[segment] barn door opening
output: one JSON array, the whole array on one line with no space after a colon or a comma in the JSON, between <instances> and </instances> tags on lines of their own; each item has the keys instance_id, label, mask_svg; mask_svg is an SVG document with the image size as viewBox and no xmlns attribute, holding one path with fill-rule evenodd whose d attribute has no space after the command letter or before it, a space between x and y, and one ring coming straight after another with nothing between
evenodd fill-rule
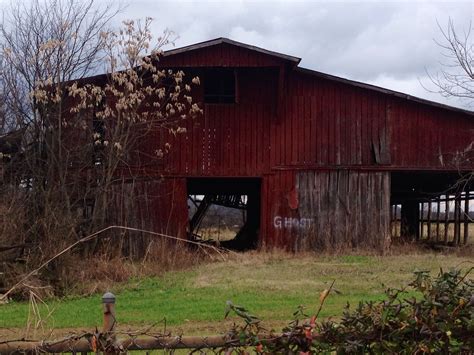
<instances>
[{"instance_id":1,"label":"barn door opening","mask_svg":"<svg viewBox=\"0 0 474 355\"><path fill-rule=\"evenodd\" d=\"M258 244L258 237L260 226L260 198L261 180L256 178L189 178L187 182L189 217L189 228L188 232L191 239L208 241L229 249L238 250L246 250L255 249Z\"/></svg>"}]
</instances>

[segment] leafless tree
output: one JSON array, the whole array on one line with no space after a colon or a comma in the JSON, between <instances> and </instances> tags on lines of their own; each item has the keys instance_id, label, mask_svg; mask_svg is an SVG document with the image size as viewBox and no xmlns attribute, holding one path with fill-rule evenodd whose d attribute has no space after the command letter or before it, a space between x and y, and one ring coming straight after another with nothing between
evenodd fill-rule
<instances>
[{"instance_id":1,"label":"leafless tree","mask_svg":"<svg viewBox=\"0 0 474 355\"><path fill-rule=\"evenodd\" d=\"M441 62L441 68L437 73L433 74L428 73L431 81L437 89L437 92L446 97L454 97L471 100L474 98L474 45L471 32L472 28L470 23L467 29L463 30L456 28L454 21L450 18L445 29L439 23L438 26L442 35L442 41L435 41L442 51L441 54L445 60Z\"/></svg>"},{"instance_id":2,"label":"leafless tree","mask_svg":"<svg viewBox=\"0 0 474 355\"><path fill-rule=\"evenodd\" d=\"M68 198L70 194L65 191L67 174L62 168L65 162L61 141L63 140L61 126L56 123L63 119L60 107L44 109L35 95L39 85L43 83L60 88L63 83L74 78L79 78L89 75L99 68L103 53L104 39L98 34L106 29L110 21L118 11L110 6L99 8L94 6L94 1L81 2L73 0L60 1L56 0L33 0L32 2L12 4L8 11L4 14L4 21L0 27L1 67L2 131L22 131L22 151L8 158L8 163L3 174L8 174L8 184L2 184L3 201L12 202L6 210L19 218L9 219L3 224L2 237L4 242L13 237L8 230L13 223L17 232L20 244L38 245L39 240L46 241L53 231L64 233L65 239L72 233L74 223L67 223L73 220L70 212L71 202ZM25 228L20 228L17 219L23 223ZM55 201L62 201L61 206Z\"/></svg>"},{"instance_id":3,"label":"leafless tree","mask_svg":"<svg viewBox=\"0 0 474 355\"><path fill-rule=\"evenodd\" d=\"M94 0L79 1L75 0L34 0L30 2L19 2L13 5L4 15L4 21L0 28L2 52L2 76L4 96L12 115L10 124L18 126L41 124L35 105L35 101L28 99L29 94L34 90L38 82L49 80L59 83L91 75L102 69L104 39L100 36L120 9L108 5L101 7L97 7Z\"/></svg>"},{"instance_id":4,"label":"leafless tree","mask_svg":"<svg viewBox=\"0 0 474 355\"><path fill-rule=\"evenodd\" d=\"M441 69L435 74L428 73L429 78L436 89L435 91L445 97L452 98L457 98L466 102L469 107L472 107L474 103L474 44L472 34L472 22L465 29L461 29L455 26L454 20L450 18L445 28L438 23L439 30L442 35L442 40L436 42L441 49L441 53L444 59L441 63ZM457 191L467 191L472 190L474 179L474 172L466 173L465 169L461 169L461 167L474 162L474 138L471 143L463 150L453 155L452 163L460 169L461 176L454 187Z\"/></svg>"},{"instance_id":5,"label":"leafless tree","mask_svg":"<svg viewBox=\"0 0 474 355\"><path fill-rule=\"evenodd\" d=\"M0 203L4 218L0 232L0 245L23 245L21 258L32 263L38 263L86 234L116 222L113 207L118 195L133 194L133 185L125 182L136 179L141 173L139 162L161 160L171 147L165 139L144 150L143 141L154 132L165 131L168 136L185 132L180 123L203 112L192 100L191 87L199 84L199 78L188 78L181 70L159 69L158 63L164 47L173 41L173 33L167 32L154 40L150 29L152 19L148 18L143 21L125 21L122 27L116 30L110 28L110 22L119 9L110 6L100 7L91 0L85 2L78 0L33 0L32 2L13 6L6 16L7 22L0 26L1 64L0 86L2 115L2 129L22 133L21 151L9 155L4 167L3 180L0 186L1 199L9 203ZM84 253L93 253L98 247L93 246Z\"/></svg>"}]
</instances>

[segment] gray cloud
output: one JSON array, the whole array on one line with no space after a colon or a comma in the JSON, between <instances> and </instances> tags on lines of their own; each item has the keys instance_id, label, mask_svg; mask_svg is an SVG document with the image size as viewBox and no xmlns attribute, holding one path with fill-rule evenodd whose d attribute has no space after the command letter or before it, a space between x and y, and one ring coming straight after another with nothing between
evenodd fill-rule
<instances>
[{"instance_id":1,"label":"gray cloud","mask_svg":"<svg viewBox=\"0 0 474 355\"><path fill-rule=\"evenodd\" d=\"M440 49L433 40L442 38L436 21L445 26L450 16L460 28L467 28L474 13L474 1L459 2L401 1L396 2L376 1L359 2L351 1L339 2L331 1L201 1L157 0L130 0L128 6L120 18L142 18L149 16L154 18L154 34L160 34L166 27L173 30L181 37L175 42L178 47L218 37L225 37L302 58L301 66L351 79L370 83L448 104L467 107L469 103L446 99L438 95L427 92L420 84L430 85L425 70L433 72L439 70L441 60Z\"/></svg>"}]
</instances>

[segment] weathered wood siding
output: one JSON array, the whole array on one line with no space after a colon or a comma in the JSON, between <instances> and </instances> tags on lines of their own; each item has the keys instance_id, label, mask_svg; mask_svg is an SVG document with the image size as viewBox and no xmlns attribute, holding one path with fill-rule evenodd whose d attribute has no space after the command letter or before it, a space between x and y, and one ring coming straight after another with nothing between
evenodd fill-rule
<instances>
[{"instance_id":1,"label":"weathered wood siding","mask_svg":"<svg viewBox=\"0 0 474 355\"><path fill-rule=\"evenodd\" d=\"M389 236L390 216L390 174L386 172L368 172L341 170L325 172L301 172L297 174L296 182L298 193L300 218L311 219L311 228L301 228L296 244L297 249L303 250L325 248L355 247L362 246L380 248Z\"/></svg>"},{"instance_id":2,"label":"weathered wood siding","mask_svg":"<svg viewBox=\"0 0 474 355\"><path fill-rule=\"evenodd\" d=\"M391 169L396 170L449 170L453 171L464 168L470 170L474 169L474 162L466 160L459 154L474 144L474 116L450 111L399 99L391 102L391 121L392 127L391 131L392 139L391 150L393 158Z\"/></svg>"},{"instance_id":3,"label":"weathered wood siding","mask_svg":"<svg viewBox=\"0 0 474 355\"><path fill-rule=\"evenodd\" d=\"M111 225L118 225L142 229L181 238L187 238L186 229L188 225L188 213L186 179L161 179L126 181L115 185L112 192L115 202L111 204L108 216ZM145 252L151 241L160 242L166 239L135 232L124 232L125 238L121 238L122 244L121 249L131 256L139 256Z\"/></svg>"},{"instance_id":4,"label":"weathered wood siding","mask_svg":"<svg viewBox=\"0 0 474 355\"><path fill-rule=\"evenodd\" d=\"M164 165L167 174L198 176L261 176L279 169L301 169L331 167L387 167L391 163L390 140L390 118L387 107L387 99L382 95L374 95L366 90L324 80L319 80L299 74L290 74L285 91L285 100L277 105L276 71L240 70L239 84L242 88L238 104L203 104L204 115L185 123L186 133L178 136L157 136L156 141L162 139L169 140L173 148Z\"/></svg>"},{"instance_id":5,"label":"weathered wood siding","mask_svg":"<svg viewBox=\"0 0 474 355\"><path fill-rule=\"evenodd\" d=\"M262 183L262 199L260 240L259 240L261 248L285 248L290 250L294 247L295 233L289 228L275 228L275 218L298 218L298 214L294 207L294 203L296 198L295 181L295 172L290 170L280 171L264 176Z\"/></svg>"},{"instance_id":6,"label":"weathered wood siding","mask_svg":"<svg viewBox=\"0 0 474 355\"><path fill-rule=\"evenodd\" d=\"M465 114L392 97L386 94L326 79L313 77L297 72L289 71L284 88L284 101L277 102L277 71L268 69L260 71L242 67L239 71L239 102L235 104L202 104L204 111L203 116L184 123L188 133L176 137L170 136L158 139L169 140L174 148L164 164L168 174L199 176L261 176L279 169L300 169L343 168L379 170L436 170L455 171L459 168L473 169L473 162L465 161L459 167L455 158L474 141L474 117Z\"/></svg>"},{"instance_id":7,"label":"weathered wood siding","mask_svg":"<svg viewBox=\"0 0 474 355\"><path fill-rule=\"evenodd\" d=\"M344 170L322 171L286 171L264 178L263 190L262 237L261 244L265 247L285 247L292 250L308 250L333 249L359 246L381 248L389 237L390 215L390 174L386 172L367 172Z\"/></svg>"}]
</instances>

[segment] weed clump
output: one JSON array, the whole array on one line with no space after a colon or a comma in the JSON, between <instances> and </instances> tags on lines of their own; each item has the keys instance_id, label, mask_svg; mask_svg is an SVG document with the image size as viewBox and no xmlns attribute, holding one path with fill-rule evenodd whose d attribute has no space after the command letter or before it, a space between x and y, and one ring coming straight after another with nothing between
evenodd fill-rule
<instances>
[{"instance_id":1,"label":"weed clump","mask_svg":"<svg viewBox=\"0 0 474 355\"><path fill-rule=\"evenodd\" d=\"M255 347L256 353L304 354L327 353L348 354L396 354L449 353L470 354L474 346L474 282L467 277L474 268L465 272L454 270L447 272L441 270L437 277L432 277L428 272L422 271L415 272L413 281L405 289L388 289L384 301L361 301L353 311L348 304L340 322L329 320L317 322L319 311L310 318L301 307L293 314L294 319L281 333L267 332L261 325L260 319L241 307L228 304L229 309L244 320L245 326L235 326L231 333L240 340L242 348ZM321 307L331 291L331 289L321 292ZM407 288L414 290L417 296L405 298Z\"/></svg>"}]
</instances>

